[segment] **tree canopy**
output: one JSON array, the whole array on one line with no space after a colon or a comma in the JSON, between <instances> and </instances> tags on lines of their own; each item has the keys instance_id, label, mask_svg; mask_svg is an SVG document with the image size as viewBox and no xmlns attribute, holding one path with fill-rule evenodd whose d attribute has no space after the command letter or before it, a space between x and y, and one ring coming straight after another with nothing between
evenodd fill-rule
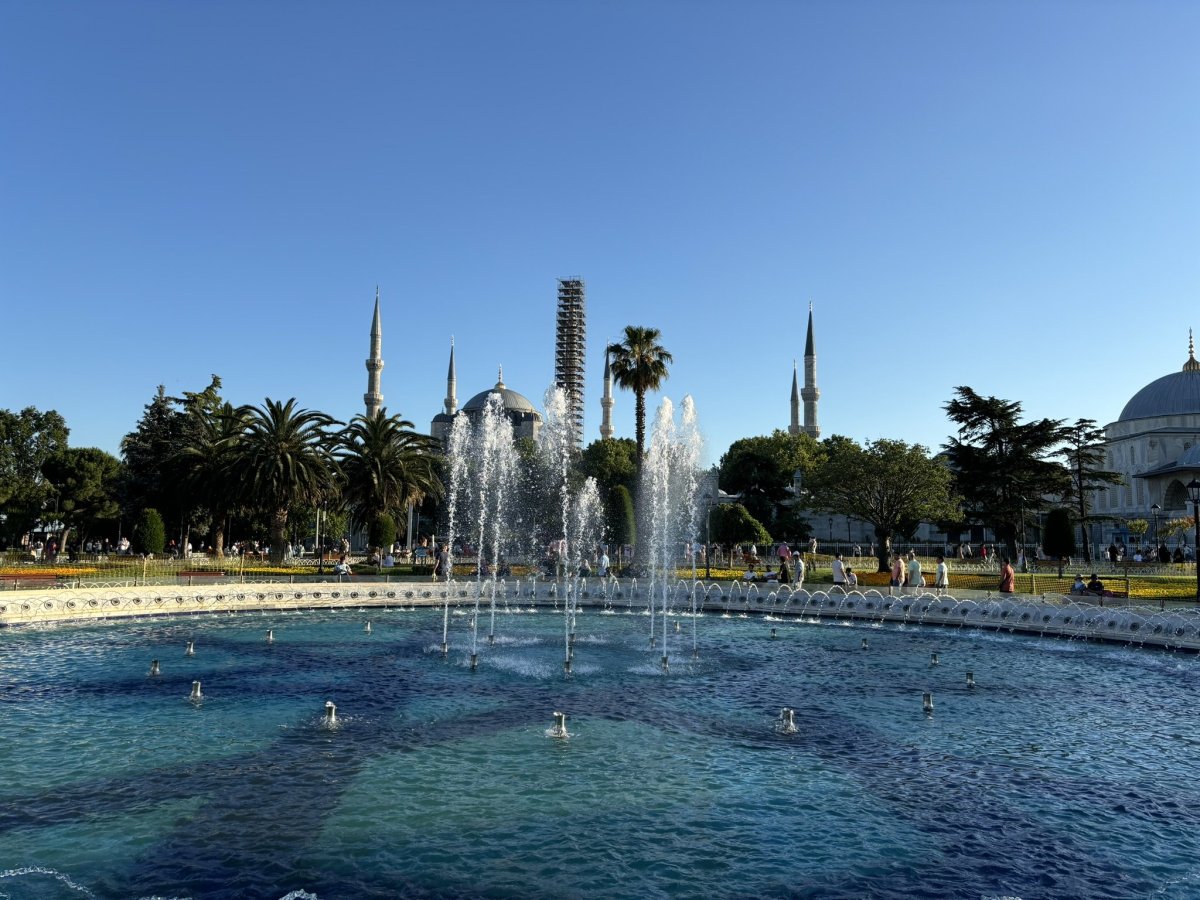
<instances>
[{"instance_id":1,"label":"tree canopy","mask_svg":"<svg viewBox=\"0 0 1200 900\"><path fill-rule=\"evenodd\" d=\"M1064 429L1063 446L1057 452L1064 460L1070 472L1068 491L1063 499L1072 505L1083 531L1084 556L1088 561L1092 561L1091 536L1089 518L1091 493L1095 490L1119 483L1123 480L1120 473L1103 469L1101 465L1104 458L1105 432L1091 419L1077 419L1074 424ZM1070 553L1053 555L1074 555Z\"/></svg>"},{"instance_id":2,"label":"tree canopy","mask_svg":"<svg viewBox=\"0 0 1200 900\"><path fill-rule=\"evenodd\" d=\"M1016 540L1025 521L1035 512L1046 507L1052 498L1062 497L1070 491L1070 476L1066 468L1053 458L1066 438L1063 420L1046 418L1029 422L1020 422L1021 403L981 396L969 387L960 386L955 389L956 396L944 406L950 419L959 426L958 435L949 439L945 450L967 517L990 527L1006 548L1010 558L1016 558Z\"/></svg>"},{"instance_id":3,"label":"tree canopy","mask_svg":"<svg viewBox=\"0 0 1200 900\"><path fill-rule=\"evenodd\" d=\"M807 434L793 434L777 429L771 435L750 437L735 441L720 459L718 480L720 488L730 494L740 495L742 503L753 517L784 538L792 540L802 539L808 528L798 514L804 506L804 500L793 493L797 472L804 474L813 471L823 453L821 445Z\"/></svg>"},{"instance_id":4,"label":"tree canopy","mask_svg":"<svg viewBox=\"0 0 1200 900\"><path fill-rule=\"evenodd\" d=\"M659 344L660 331L655 328L629 325L624 328L624 341L610 345L605 349L610 358L610 370L615 383L620 387L635 393L635 425L637 456L639 468L645 452L645 396L648 391L656 391L669 374L668 365L673 362L672 354Z\"/></svg>"},{"instance_id":5,"label":"tree canopy","mask_svg":"<svg viewBox=\"0 0 1200 900\"><path fill-rule=\"evenodd\" d=\"M53 410L43 412L33 407L26 407L18 413L0 409L0 511L5 515L0 524L5 542L15 542L38 522L48 501L52 498L52 490L42 471L43 465L50 456L66 448L69 431L61 415Z\"/></svg>"},{"instance_id":6,"label":"tree canopy","mask_svg":"<svg viewBox=\"0 0 1200 900\"><path fill-rule=\"evenodd\" d=\"M952 475L942 460L931 457L925 447L896 440L881 439L862 446L847 437L834 436L823 442L824 455L809 481L814 506L827 511L852 516L872 524L877 540L879 571L887 571L892 535L910 535L921 521L956 520L960 516L958 502L952 487Z\"/></svg>"}]
</instances>

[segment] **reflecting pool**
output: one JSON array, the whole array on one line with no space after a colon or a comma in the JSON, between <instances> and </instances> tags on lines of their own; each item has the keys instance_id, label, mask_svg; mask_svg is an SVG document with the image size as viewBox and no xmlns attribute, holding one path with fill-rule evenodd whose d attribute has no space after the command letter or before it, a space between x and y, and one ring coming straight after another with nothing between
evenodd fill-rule
<instances>
[{"instance_id":1,"label":"reflecting pool","mask_svg":"<svg viewBox=\"0 0 1200 900\"><path fill-rule=\"evenodd\" d=\"M662 646L648 647L645 615L579 610L572 676L563 675L563 619L547 609L501 615L495 645L479 644L478 669L470 670L468 615L452 616L449 657L441 656L442 612L437 610L374 610L164 618L0 630L0 895L14 898L677 897L1178 897L1200 895L1200 803L1192 774L1200 757L1200 663L1194 655L958 629L702 617L694 659L689 617L667 631L669 671L661 667ZM569 739L549 737L555 711L566 713ZM780 733L783 707L795 710L796 734ZM337 703L337 725L324 722L325 701ZM188 700L199 680L203 701Z\"/></svg>"}]
</instances>

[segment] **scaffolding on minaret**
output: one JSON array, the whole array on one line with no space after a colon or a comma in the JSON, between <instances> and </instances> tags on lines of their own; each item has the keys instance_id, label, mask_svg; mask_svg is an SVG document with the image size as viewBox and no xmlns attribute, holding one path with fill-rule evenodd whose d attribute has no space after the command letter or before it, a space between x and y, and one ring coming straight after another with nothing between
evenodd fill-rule
<instances>
[{"instance_id":1,"label":"scaffolding on minaret","mask_svg":"<svg viewBox=\"0 0 1200 900\"><path fill-rule=\"evenodd\" d=\"M582 446L583 439L586 331L586 313L584 281L578 278L559 278L558 285L555 355L555 384L563 389L566 394L568 413L576 446Z\"/></svg>"}]
</instances>

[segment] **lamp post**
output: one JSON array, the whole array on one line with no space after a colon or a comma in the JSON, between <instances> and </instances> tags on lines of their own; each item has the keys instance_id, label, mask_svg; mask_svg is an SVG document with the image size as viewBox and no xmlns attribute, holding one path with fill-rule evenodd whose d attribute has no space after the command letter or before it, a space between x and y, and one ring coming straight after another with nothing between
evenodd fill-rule
<instances>
[{"instance_id":1,"label":"lamp post","mask_svg":"<svg viewBox=\"0 0 1200 900\"><path fill-rule=\"evenodd\" d=\"M712 502L710 498L706 508L705 559L705 575L706 581L711 581L711 551L712 547L711 540L711 520Z\"/></svg>"},{"instance_id":2,"label":"lamp post","mask_svg":"<svg viewBox=\"0 0 1200 900\"><path fill-rule=\"evenodd\" d=\"M1200 605L1200 482L1193 478L1186 486L1188 499L1192 502L1195 527L1195 549L1194 560L1196 568L1196 602Z\"/></svg>"},{"instance_id":3,"label":"lamp post","mask_svg":"<svg viewBox=\"0 0 1200 900\"><path fill-rule=\"evenodd\" d=\"M1151 506L1153 518L1153 549L1156 556L1158 551L1159 544L1158 525L1158 514L1162 507L1156 503Z\"/></svg>"}]
</instances>

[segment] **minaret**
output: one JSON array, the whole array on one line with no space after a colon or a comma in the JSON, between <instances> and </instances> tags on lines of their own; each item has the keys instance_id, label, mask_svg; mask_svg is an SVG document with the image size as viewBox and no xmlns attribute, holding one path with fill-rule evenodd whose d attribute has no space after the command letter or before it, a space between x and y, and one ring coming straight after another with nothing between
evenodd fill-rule
<instances>
[{"instance_id":1,"label":"minaret","mask_svg":"<svg viewBox=\"0 0 1200 900\"><path fill-rule=\"evenodd\" d=\"M444 410L446 415L453 417L457 410L456 387L456 378L454 344L452 336L447 381L447 394L444 401L445 406Z\"/></svg>"},{"instance_id":2,"label":"minaret","mask_svg":"<svg viewBox=\"0 0 1200 900\"><path fill-rule=\"evenodd\" d=\"M373 418L382 407L384 397L381 391L381 374L384 364L381 354L381 345L382 339L380 309L379 290L377 286L373 319L370 337L370 356L365 363L368 373L368 384L367 391L364 395L367 418Z\"/></svg>"},{"instance_id":3,"label":"minaret","mask_svg":"<svg viewBox=\"0 0 1200 900\"><path fill-rule=\"evenodd\" d=\"M790 421L788 431L789 434L794 435L799 434L801 430L800 419L800 408L801 400L796 361L794 359L793 364L793 379L791 391L790 406Z\"/></svg>"},{"instance_id":4,"label":"minaret","mask_svg":"<svg viewBox=\"0 0 1200 900\"><path fill-rule=\"evenodd\" d=\"M804 357L805 367L804 387L801 392L804 410L804 417L803 431L815 439L819 438L820 431L817 421L817 403L820 393L816 385L816 358L814 346L812 305L810 301L806 344Z\"/></svg>"},{"instance_id":5,"label":"minaret","mask_svg":"<svg viewBox=\"0 0 1200 900\"><path fill-rule=\"evenodd\" d=\"M601 402L602 410L602 421L600 427L601 438L607 440L614 436L615 430L612 424L612 412L614 404L612 389L613 384L608 353L606 351L603 378L603 394Z\"/></svg>"}]
</instances>

